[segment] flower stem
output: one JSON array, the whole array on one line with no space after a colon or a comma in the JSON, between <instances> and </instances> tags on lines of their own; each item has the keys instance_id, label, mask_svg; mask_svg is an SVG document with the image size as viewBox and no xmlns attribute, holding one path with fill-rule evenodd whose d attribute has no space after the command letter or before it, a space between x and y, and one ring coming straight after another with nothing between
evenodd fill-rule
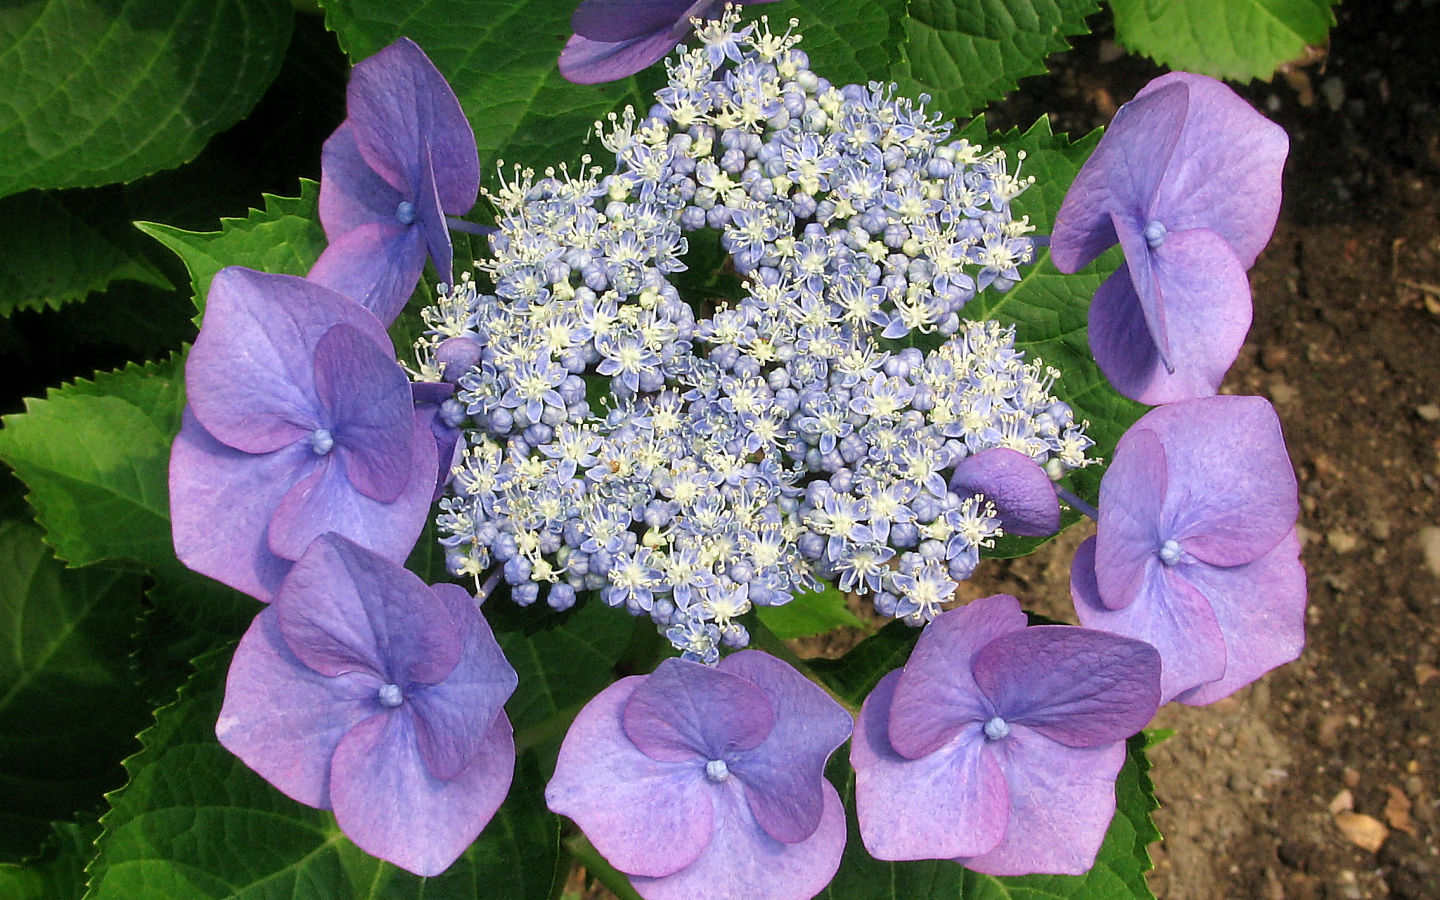
<instances>
[{"instance_id":1,"label":"flower stem","mask_svg":"<svg viewBox=\"0 0 1440 900\"><path fill-rule=\"evenodd\" d=\"M1093 520L1098 521L1098 509L1081 499L1073 493L1066 489L1057 485L1056 490L1057 496L1073 508L1082 513Z\"/></svg>"}]
</instances>

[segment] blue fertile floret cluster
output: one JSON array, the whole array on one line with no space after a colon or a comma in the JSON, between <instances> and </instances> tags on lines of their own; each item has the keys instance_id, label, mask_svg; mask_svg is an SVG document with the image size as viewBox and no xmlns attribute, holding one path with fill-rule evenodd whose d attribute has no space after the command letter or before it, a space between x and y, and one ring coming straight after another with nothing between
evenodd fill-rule
<instances>
[{"instance_id":1,"label":"blue fertile floret cluster","mask_svg":"<svg viewBox=\"0 0 1440 900\"><path fill-rule=\"evenodd\" d=\"M668 62L669 79L646 118L628 113L596 128L617 162L611 175L583 160L580 173L518 171L490 196L501 214L490 258L475 263L494 288L488 294L468 275L441 291L420 346L420 377L458 385L441 418L465 431L439 521L452 572L477 576L498 562L516 601L567 608L580 590L598 590L605 603L652 616L687 655L713 663L720 645L745 646L749 636L736 618L755 605L779 605L824 580L871 597L880 612L920 624L935 617L1000 529L991 503L950 489L948 472L964 457L994 446L1019 450L1056 476L1083 463L1091 441L1049 389L1057 373L1014 348L1014 332L992 321L966 321L962 309L978 290L1008 290L1035 252L1028 221L1011 217L1010 204L1031 182L1007 171L1005 153L950 139L950 126L879 85L835 87L809 70L794 38L727 18L700 28L700 46ZM744 295L737 301L683 299L672 281L687 268L691 243L718 241Z\"/></svg>"}]
</instances>

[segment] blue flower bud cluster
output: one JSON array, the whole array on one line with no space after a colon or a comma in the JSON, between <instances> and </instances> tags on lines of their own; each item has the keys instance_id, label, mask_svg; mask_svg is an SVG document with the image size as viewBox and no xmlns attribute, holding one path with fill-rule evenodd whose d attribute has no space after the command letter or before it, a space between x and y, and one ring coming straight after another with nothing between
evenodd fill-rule
<instances>
[{"instance_id":1,"label":"blue flower bud cluster","mask_svg":"<svg viewBox=\"0 0 1440 900\"><path fill-rule=\"evenodd\" d=\"M997 445L1021 451L1056 475L1086 463L1084 425L1048 392L1057 373L1015 349L1013 329L962 316L977 290L1008 290L1035 254L1028 221L1011 217L1010 202L1031 183L1007 171L1005 153L949 139L951 126L880 85L835 87L808 69L796 37L727 17L699 28L700 45L667 62L669 81L643 120L628 111L596 129L617 163L609 175L585 158L578 173L517 171L490 195L500 214L491 257L475 263L494 288L488 294L468 275L441 290L419 348L424 376L458 385L446 422L465 426L465 443L438 521L452 571L476 575L497 565L517 601L567 608L580 590L596 590L607 604L650 615L688 656L714 662L720 644L743 646L749 638L737 618L755 605L778 605L826 580L872 597L880 612L920 624L934 617L1000 530L991 503L949 489L949 472L964 457ZM740 299L705 305L679 294L671 278L685 269L690 240L717 240L744 287Z\"/></svg>"}]
</instances>

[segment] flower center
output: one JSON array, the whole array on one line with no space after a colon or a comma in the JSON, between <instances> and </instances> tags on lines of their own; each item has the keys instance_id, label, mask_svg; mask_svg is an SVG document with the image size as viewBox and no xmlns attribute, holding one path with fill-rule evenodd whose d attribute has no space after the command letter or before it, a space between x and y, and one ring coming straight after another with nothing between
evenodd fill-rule
<instances>
[{"instance_id":1,"label":"flower center","mask_svg":"<svg viewBox=\"0 0 1440 900\"><path fill-rule=\"evenodd\" d=\"M378 699L383 706L393 709L401 705L404 701L404 697L400 687L396 684L388 683L380 687L378 693Z\"/></svg>"},{"instance_id":2,"label":"flower center","mask_svg":"<svg viewBox=\"0 0 1440 900\"><path fill-rule=\"evenodd\" d=\"M310 443L312 451L319 456L327 455L332 449L335 442L331 434L327 429L319 428L314 431L310 437Z\"/></svg>"},{"instance_id":3,"label":"flower center","mask_svg":"<svg viewBox=\"0 0 1440 900\"><path fill-rule=\"evenodd\" d=\"M706 778L713 783L721 783L727 780L729 776L728 766L723 759L715 759L707 762L705 768Z\"/></svg>"},{"instance_id":4,"label":"flower center","mask_svg":"<svg viewBox=\"0 0 1440 900\"><path fill-rule=\"evenodd\" d=\"M1160 547L1158 554L1163 564L1167 566L1172 566L1179 562L1182 554L1182 550L1178 542L1172 539L1168 539Z\"/></svg>"},{"instance_id":5,"label":"flower center","mask_svg":"<svg viewBox=\"0 0 1440 900\"><path fill-rule=\"evenodd\" d=\"M397 206L395 212L395 219L402 225L411 225L415 220L416 208L414 204L409 201L401 201ZM1149 232L1147 228L1147 237Z\"/></svg>"},{"instance_id":6,"label":"flower center","mask_svg":"<svg viewBox=\"0 0 1440 900\"><path fill-rule=\"evenodd\" d=\"M983 729L987 739L993 741L998 741L1008 736L1010 732L1010 728L1007 722L999 716L995 716L986 722Z\"/></svg>"},{"instance_id":7,"label":"flower center","mask_svg":"<svg viewBox=\"0 0 1440 900\"><path fill-rule=\"evenodd\" d=\"M1143 231L1143 236L1151 250L1158 249L1163 243L1168 232L1165 226L1157 220L1152 220L1145 227Z\"/></svg>"}]
</instances>

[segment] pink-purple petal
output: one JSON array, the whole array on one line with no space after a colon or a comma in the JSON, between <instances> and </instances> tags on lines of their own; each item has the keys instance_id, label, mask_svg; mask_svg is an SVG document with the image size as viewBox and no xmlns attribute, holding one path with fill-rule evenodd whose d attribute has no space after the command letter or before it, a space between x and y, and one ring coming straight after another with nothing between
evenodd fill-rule
<instances>
[{"instance_id":1,"label":"pink-purple petal","mask_svg":"<svg viewBox=\"0 0 1440 900\"><path fill-rule=\"evenodd\" d=\"M902 673L889 672L865 699L854 730L850 761L855 772L857 812L862 839L871 856L884 860L909 860L981 855L996 846L1005 832L1009 805L1008 790L995 756L986 750L981 721L974 721L952 733L950 741L929 754L910 759L894 751L891 725L894 715L892 704ZM968 659L956 662L954 667L968 670Z\"/></svg>"},{"instance_id":2,"label":"pink-purple petal","mask_svg":"<svg viewBox=\"0 0 1440 900\"><path fill-rule=\"evenodd\" d=\"M677 658L666 659L627 699L622 719L625 734L641 752L659 761L704 761L726 758L734 752L750 750L760 744L771 731L777 714L763 690L746 679L715 668Z\"/></svg>"},{"instance_id":3,"label":"pink-purple petal","mask_svg":"<svg viewBox=\"0 0 1440 900\"><path fill-rule=\"evenodd\" d=\"M1251 324L1252 310L1250 287L1243 268L1222 238L1207 230L1170 231L1161 246L1148 255L1155 283L1165 315L1172 351L1168 358L1173 371L1161 369L1135 399L1153 405L1213 395L1239 352Z\"/></svg>"},{"instance_id":4,"label":"pink-purple petal","mask_svg":"<svg viewBox=\"0 0 1440 900\"><path fill-rule=\"evenodd\" d=\"M365 224L332 239L308 274L308 279L352 299L387 324L395 319L414 289L423 270L427 249L424 228L402 225L392 220Z\"/></svg>"},{"instance_id":5,"label":"pink-purple petal","mask_svg":"<svg viewBox=\"0 0 1440 900\"><path fill-rule=\"evenodd\" d=\"M666 30L618 42L594 41L576 34L569 38L559 58L559 69L564 78L577 84L597 84L625 78L648 67L662 58L676 47L677 40Z\"/></svg>"},{"instance_id":6,"label":"pink-purple petal","mask_svg":"<svg viewBox=\"0 0 1440 900\"><path fill-rule=\"evenodd\" d=\"M1226 642L1227 665L1223 677L1180 694L1174 699L1190 705L1206 705L1229 695L1274 668L1297 658L1304 646L1306 575L1299 559L1300 545L1294 529L1259 560L1245 565L1225 568L1181 564L1182 575L1209 600Z\"/></svg>"},{"instance_id":7,"label":"pink-purple petal","mask_svg":"<svg viewBox=\"0 0 1440 900\"><path fill-rule=\"evenodd\" d=\"M293 484L275 508L268 527L268 544L272 552L287 559L298 559L312 540L327 531L334 531L395 562L404 562L425 524L433 492L436 448L423 415L415 414L411 476L404 492L392 503L380 503L361 494L350 481L343 464L334 454L324 457L309 476Z\"/></svg>"},{"instance_id":8,"label":"pink-purple petal","mask_svg":"<svg viewBox=\"0 0 1440 900\"><path fill-rule=\"evenodd\" d=\"M1005 739L996 743L1008 789L1009 816L1003 839L986 853L956 859L969 869L989 875L1003 876L1042 873L1082 875L1092 867L1116 807L1114 783L1125 758L1124 742L1080 749L1065 746L1019 726Z\"/></svg>"},{"instance_id":9,"label":"pink-purple petal","mask_svg":"<svg viewBox=\"0 0 1440 900\"><path fill-rule=\"evenodd\" d=\"M1153 431L1165 445L1171 484L1164 510L1167 531L1188 553L1215 565L1229 566L1249 563L1265 553L1292 529L1298 515L1298 498L1295 478L1277 415L1268 401L1261 397L1219 396L1165 406L1147 413L1136 425Z\"/></svg>"},{"instance_id":10,"label":"pink-purple petal","mask_svg":"<svg viewBox=\"0 0 1440 900\"><path fill-rule=\"evenodd\" d=\"M698 8L714 4L711 0L588 0L582 0L570 19L573 32L598 42L615 42L633 39L672 28L678 23L688 23L689 16L699 14Z\"/></svg>"},{"instance_id":11,"label":"pink-purple petal","mask_svg":"<svg viewBox=\"0 0 1440 900\"><path fill-rule=\"evenodd\" d=\"M1166 452L1155 433L1136 424L1123 435L1113 461L1101 482L1098 531L1095 540L1096 576L1102 602L1106 608L1119 609L1129 605L1141 590L1149 566L1154 563L1166 537L1161 530L1163 505L1168 485Z\"/></svg>"},{"instance_id":12,"label":"pink-purple petal","mask_svg":"<svg viewBox=\"0 0 1440 900\"><path fill-rule=\"evenodd\" d=\"M460 639L459 663L439 683L422 686L406 694L406 701L411 705L420 755L431 775L444 779L453 778L466 768L478 750L491 721L499 714L518 683L518 676L505 658L488 624L467 591L455 584L437 584L429 588L447 608Z\"/></svg>"},{"instance_id":13,"label":"pink-purple petal","mask_svg":"<svg viewBox=\"0 0 1440 900\"><path fill-rule=\"evenodd\" d=\"M823 809L818 826L806 840L789 844L774 840L756 822L747 803L735 787L721 784L715 804L714 836L699 857L688 866L664 878L631 877L631 883L644 900L807 900L821 891L838 870L846 839L845 813L837 792L829 783L822 781Z\"/></svg>"},{"instance_id":14,"label":"pink-purple petal","mask_svg":"<svg viewBox=\"0 0 1440 900\"><path fill-rule=\"evenodd\" d=\"M363 721L345 735L333 753L330 798L339 827L360 849L416 874L429 877L445 871L477 838L503 801L513 777L515 754L511 725L503 712L496 717L483 743L467 768L451 780L430 776L419 753L410 717L402 708Z\"/></svg>"},{"instance_id":15,"label":"pink-purple petal","mask_svg":"<svg viewBox=\"0 0 1440 900\"><path fill-rule=\"evenodd\" d=\"M375 693L378 686L372 677L354 673L333 678L317 674L292 654L282 636L273 606L256 617L236 648L227 677L225 697L215 729L220 743L283 793L305 805L329 809L331 758L345 733L361 722L382 712Z\"/></svg>"},{"instance_id":16,"label":"pink-purple petal","mask_svg":"<svg viewBox=\"0 0 1440 900\"><path fill-rule=\"evenodd\" d=\"M1135 96L1137 100L1184 86L1190 97L1181 137L1155 197L1155 208L1166 211L1166 225L1174 229L1206 228L1220 235L1234 251L1243 269L1249 269L1273 232L1281 201L1281 176L1288 149L1288 137L1282 128L1265 118L1224 83L1203 75L1172 71L1152 81Z\"/></svg>"},{"instance_id":17,"label":"pink-purple petal","mask_svg":"<svg viewBox=\"0 0 1440 900\"><path fill-rule=\"evenodd\" d=\"M967 606L949 610L932 621L921 634L895 688L893 703L887 702L889 744L904 758L919 759L935 752L974 722L983 722L991 716L971 672L970 661L981 647L1003 634L1026 627L1027 619L1014 596L999 594L974 601Z\"/></svg>"},{"instance_id":18,"label":"pink-purple petal","mask_svg":"<svg viewBox=\"0 0 1440 900\"><path fill-rule=\"evenodd\" d=\"M1215 614L1206 598L1182 578L1157 561L1148 568L1145 583L1133 602L1122 609L1107 609L1100 600L1095 578L1096 563L1094 537L1081 544L1072 563L1071 588L1077 614L1083 626L1111 632L1151 644L1159 651L1161 658L1161 702L1167 702L1187 690L1222 678L1226 667L1226 643Z\"/></svg>"},{"instance_id":19,"label":"pink-purple petal","mask_svg":"<svg viewBox=\"0 0 1440 900\"><path fill-rule=\"evenodd\" d=\"M1051 257L1059 271L1070 273L1077 271L1118 241L1110 214L1122 211L1131 216L1150 215L1150 202L1180 139L1181 127L1188 105L1188 95L1182 86L1138 97L1121 107L1100 142L1075 179L1058 212L1050 246Z\"/></svg>"},{"instance_id":20,"label":"pink-purple petal","mask_svg":"<svg viewBox=\"0 0 1440 900\"><path fill-rule=\"evenodd\" d=\"M1059 506L1053 483L1043 469L1028 456L1010 448L994 447L969 456L956 465L950 481L951 490L963 496L980 494L995 504L1002 528L1008 533L1031 536L1044 536L1056 533L1059 528Z\"/></svg>"},{"instance_id":21,"label":"pink-purple petal","mask_svg":"<svg viewBox=\"0 0 1440 900\"><path fill-rule=\"evenodd\" d=\"M1123 264L1098 287L1089 308L1087 318L1087 340L1096 363L1108 382L1122 395L1134 399L1145 394L1152 384L1167 374L1148 326L1132 281L1128 264Z\"/></svg>"},{"instance_id":22,"label":"pink-purple petal","mask_svg":"<svg viewBox=\"0 0 1440 900\"><path fill-rule=\"evenodd\" d=\"M1122 741L1148 724L1158 707L1161 663L1157 650L1148 644L1104 632L1070 626L1038 626L1018 630L994 639L977 653L972 662L976 683L993 705L997 714L1009 725L1022 725L1068 747L1092 747Z\"/></svg>"},{"instance_id":23,"label":"pink-purple petal","mask_svg":"<svg viewBox=\"0 0 1440 900\"><path fill-rule=\"evenodd\" d=\"M350 324L375 339L389 343L378 323L365 323L366 314L340 296L319 285L291 276L267 274L230 266L216 274L209 291L204 324L186 363L187 397L194 414L212 436L231 447L253 453L272 452L301 438L318 426L319 406L313 385L312 360L314 348L325 331L339 323Z\"/></svg>"},{"instance_id":24,"label":"pink-purple petal","mask_svg":"<svg viewBox=\"0 0 1440 900\"><path fill-rule=\"evenodd\" d=\"M704 761L661 762L641 752L624 733L622 715L634 691L647 679L634 675L609 686L579 712L562 744L553 776L544 793L550 810L570 818L582 829L598 851L618 869L633 876L663 877L677 872L695 861L710 843L714 819L712 800L715 788L704 776Z\"/></svg>"},{"instance_id":25,"label":"pink-purple petal","mask_svg":"<svg viewBox=\"0 0 1440 900\"><path fill-rule=\"evenodd\" d=\"M1150 340L1165 371L1172 372L1177 368L1174 359L1176 348L1170 337L1169 310L1150 256L1150 249L1142 232L1146 225L1143 219L1136 218L1128 212L1112 214L1116 234L1123 248L1130 278Z\"/></svg>"},{"instance_id":26,"label":"pink-purple petal","mask_svg":"<svg viewBox=\"0 0 1440 900\"><path fill-rule=\"evenodd\" d=\"M270 454L248 454L222 444L208 433L187 407L182 417L182 426L173 444L169 469L169 488L172 537L178 559L189 568L268 603L293 563L270 550L267 529L274 511L295 481L309 474L316 460L307 443L295 444Z\"/></svg>"},{"instance_id":27,"label":"pink-purple petal","mask_svg":"<svg viewBox=\"0 0 1440 900\"><path fill-rule=\"evenodd\" d=\"M352 327L340 323L325 333L315 348L315 385L334 444L333 452L340 454L350 481L360 493L383 504L396 501L411 479L415 435L413 402L409 379L391 355Z\"/></svg>"},{"instance_id":28,"label":"pink-purple petal","mask_svg":"<svg viewBox=\"0 0 1440 900\"><path fill-rule=\"evenodd\" d=\"M397 208L405 197L370 168L355 143L354 136L347 124L342 123L323 144L321 161L322 173L318 209L320 220L328 239L336 240L355 228L371 223L386 222L394 224Z\"/></svg>"},{"instance_id":29,"label":"pink-purple petal","mask_svg":"<svg viewBox=\"0 0 1440 900\"><path fill-rule=\"evenodd\" d=\"M764 691L774 710L774 725L761 744L735 758L728 769L742 783L754 819L772 839L791 844L808 839L819 826L824 806L824 768L829 755L850 736L853 725L851 717L835 700L789 665L759 651L744 651L730 655L720 662L719 669L750 681Z\"/></svg>"},{"instance_id":30,"label":"pink-purple petal","mask_svg":"<svg viewBox=\"0 0 1440 900\"><path fill-rule=\"evenodd\" d=\"M292 652L309 667L331 677L349 671L365 671L381 681L408 688L411 683L434 684L450 675L461 655L461 637L446 605L416 575L332 532L317 537L291 571L275 600L281 631Z\"/></svg>"}]
</instances>

